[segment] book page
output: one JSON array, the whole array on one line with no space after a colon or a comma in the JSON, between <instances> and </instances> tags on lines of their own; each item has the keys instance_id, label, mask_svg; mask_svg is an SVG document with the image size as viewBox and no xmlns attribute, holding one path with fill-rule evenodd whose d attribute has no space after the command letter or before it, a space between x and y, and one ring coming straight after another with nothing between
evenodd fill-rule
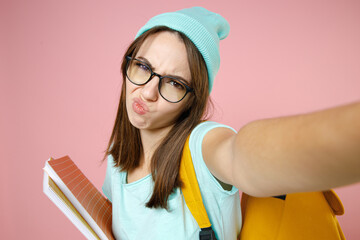
<instances>
[{"instance_id":1,"label":"book page","mask_svg":"<svg viewBox=\"0 0 360 240\"><path fill-rule=\"evenodd\" d=\"M55 183L49 176L48 179L48 184L51 189L66 205L88 230L89 231L94 235L94 237L100 240L100 239L97 235L85 220L72 204L68 199L62 192Z\"/></svg>"}]
</instances>

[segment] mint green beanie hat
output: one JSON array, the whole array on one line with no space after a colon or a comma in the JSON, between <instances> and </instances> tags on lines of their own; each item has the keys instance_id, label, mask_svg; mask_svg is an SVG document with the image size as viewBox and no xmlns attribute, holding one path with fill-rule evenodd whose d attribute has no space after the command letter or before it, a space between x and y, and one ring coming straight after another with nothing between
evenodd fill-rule
<instances>
[{"instance_id":1,"label":"mint green beanie hat","mask_svg":"<svg viewBox=\"0 0 360 240\"><path fill-rule=\"evenodd\" d=\"M209 92L211 92L215 76L219 70L220 64L219 41L227 37L230 29L229 23L220 15L201 7L193 7L184 9L174 12L163 13L152 18L139 30L135 38L135 39L145 32L154 27L159 26L165 26L177 31L184 33L194 44L198 48L204 59L207 67L209 84Z\"/></svg>"}]
</instances>

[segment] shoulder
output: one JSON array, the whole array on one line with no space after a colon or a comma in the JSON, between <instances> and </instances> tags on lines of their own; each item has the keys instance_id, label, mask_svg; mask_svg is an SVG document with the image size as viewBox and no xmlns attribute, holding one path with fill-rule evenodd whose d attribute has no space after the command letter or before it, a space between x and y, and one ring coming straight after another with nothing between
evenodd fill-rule
<instances>
[{"instance_id":1,"label":"shoulder","mask_svg":"<svg viewBox=\"0 0 360 240\"><path fill-rule=\"evenodd\" d=\"M190 140L189 141L190 147L194 148L198 148L197 150L201 152L203 156L209 155L214 151L219 150L219 146L220 147L230 141L236 134L236 130L229 126L215 122L211 121L207 121L201 123L195 127L190 136Z\"/></svg>"},{"instance_id":2,"label":"shoulder","mask_svg":"<svg viewBox=\"0 0 360 240\"><path fill-rule=\"evenodd\" d=\"M215 136L220 137L223 135L227 135L231 134L232 135L236 134L236 130L235 130L231 127L226 125L211 121L205 121L196 126L192 132L191 131L190 140L190 144L200 143L204 140L211 140L211 138Z\"/></svg>"},{"instance_id":3,"label":"shoulder","mask_svg":"<svg viewBox=\"0 0 360 240\"><path fill-rule=\"evenodd\" d=\"M237 132L232 128L226 125L215 122L208 121L200 124L193 130L190 136L189 145L191 151L192 157L196 159L200 159L202 166L209 170L212 176L214 176L219 180L225 183L230 183L229 179L222 177L229 171L223 169L231 169L228 159L230 159L231 149L232 141Z\"/></svg>"}]
</instances>

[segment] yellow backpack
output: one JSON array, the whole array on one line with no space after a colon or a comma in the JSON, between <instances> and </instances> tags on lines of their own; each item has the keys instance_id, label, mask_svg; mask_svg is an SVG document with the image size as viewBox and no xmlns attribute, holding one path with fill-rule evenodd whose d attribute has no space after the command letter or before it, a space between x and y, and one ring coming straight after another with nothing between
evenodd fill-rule
<instances>
[{"instance_id":1,"label":"yellow backpack","mask_svg":"<svg viewBox=\"0 0 360 240\"><path fill-rule=\"evenodd\" d=\"M241 205L243 217L243 224L239 239L244 240L296 240L300 239L333 240L341 240L345 239L335 215L340 215L344 214L344 208L340 200L333 190L321 192L297 193L274 197L260 198L250 196L244 193L242 194ZM199 239L204 240L211 240L216 239L203 203L192 161L189 145L189 136L184 147L180 167L180 177L183 182L182 192L186 203L190 211L201 229Z\"/></svg>"}]
</instances>

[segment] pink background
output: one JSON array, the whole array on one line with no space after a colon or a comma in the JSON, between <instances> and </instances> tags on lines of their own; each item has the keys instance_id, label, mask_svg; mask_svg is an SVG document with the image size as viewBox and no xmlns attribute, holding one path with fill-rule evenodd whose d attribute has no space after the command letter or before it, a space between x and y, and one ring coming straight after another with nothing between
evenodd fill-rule
<instances>
[{"instance_id":1,"label":"pink background","mask_svg":"<svg viewBox=\"0 0 360 240\"><path fill-rule=\"evenodd\" d=\"M0 224L2 239L83 239L82 235L49 200L42 192L43 163L51 156L57 158L68 154L99 189L102 184L105 173L105 164L100 164L114 121L121 83L119 68L121 56L139 28L153 15L186 7L201 5L226 17L232 26L229 37L221 43L221 68L217 77L212 95L216 107L214 119L232 126L237 129L252 120L307 112L360 100L360 2L356 0L340 1L331 0L279 1L217 1L189 2L157 0L119 1L33 1L1 0L0 5L0 97L1 111L0 124L1 152L0 181L1 185ZM360 184L336 189L345 206L346 214L338 219L348 239L360 239L360 210L358 201L360 194Z\"/></svg>"}]
</instances>

